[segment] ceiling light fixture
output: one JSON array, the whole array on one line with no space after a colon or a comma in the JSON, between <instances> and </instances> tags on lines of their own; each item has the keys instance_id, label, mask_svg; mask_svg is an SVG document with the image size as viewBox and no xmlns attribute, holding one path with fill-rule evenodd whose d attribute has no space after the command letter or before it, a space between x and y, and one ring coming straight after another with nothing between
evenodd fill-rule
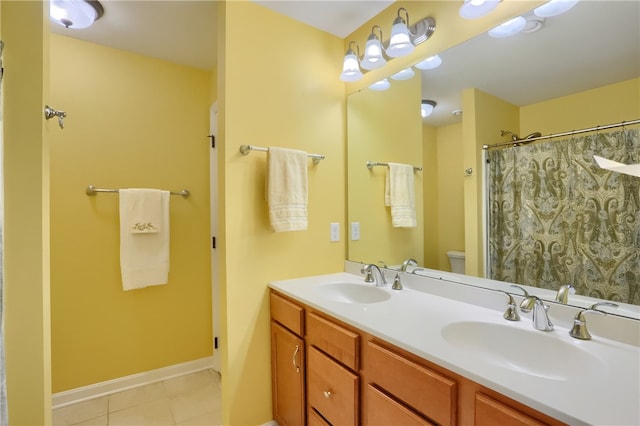
<instances>
[{"instance_id":1,"label":"ceiling light fixture","mask_svg":"<svg viewBox=\"0 0 640 426\"><path fill-rule=\"evenodd\" d=\"M461 7L459 11L460 16L466 19L473 19L482 17L488 14L494 10L500 2L502 0L464 0L464 3Z\"/></svg>"},{"instance_id":2,"label":"ceiling light fixture","mask_svg":"<svg viewBox=\"0 0 640 426\"><path fill-rule=\"evenodd\" d=\"M442 60L439 55L435 55L430 57L429 57L420 62L416 64L415 65L416 68L423 70L427 70L434 69L438 67L442 64Z\"/></svg>"},{"instance_id":3,"label":"ceiling light fixture","mask_svg":"<svg viewBox=\"0 0 640 426\"><path fill-rule=\"evenodd\" d=\"M512 36L522 31L527 23L527 21L523 16L519 16L514 18L495 27L488 31L489 35L494 38L503 38Z\"/></svg>"},{"instance_id":4,"label":"ceiling light fixture","mask_svg":"<svg viewBox=\"0 0 640 426\"><path fill-rule=\"evenodd\" d=\"M422 100L421 103L421 115L424 119L425 118L431 115L433 111L437 104L435 101L429 100Z\"/></svg>"},{"instance_id":5,"label":"ceiling light fixture","mask_svg":"<svg viewBox=\"0 0 640 426\"><path fill-rule=\"evenodd\" d=\"M534 9L534 14L540 17L546 18L556 16L566 12L567 11L577 4L579 0L552 0Z\"/></svg>"},{"instance_id":6,"label":"ceiling light fixture","mask_svg":"<svg viewBox=\"0 0 640 426\"><path fill-rule=\"evenodd\" d=\"M75 29L81 29L89 27L104 14L104 9L98 1L86 0L50 0L50 20L66 28Z\"/></svg>"},{"instance_id":7,"label":"ceiling light fixture","mask_svg":"<svg viewBox=\"0 0 640 426\"><path fill-rule=\"evenodd\" d=\"M356 41L352 41L349 43L349 47L345 55L343 63L343 70L340 76L340 80L347 82L352 82L360 80L363 76L359 66L359 47ZM351 47L352 43L356 45L356 52L353 51Z\"/></svg>"},{"instance_id":8,"label":"ceiling light fixture","mask_svg":"<svg viewBox=\"0 0 640 426\"><path fill-rule=\"evenodd\" d=\"M367 41L365 48L365 54L361 64L362 68L369 70L377 69L385 65L387 62L383 55L382 38L382 29L377 25L372 26L372 32ZM378 37L375 33L376 28L378 31L380 36Z\"/></svg>"}]
</instances>

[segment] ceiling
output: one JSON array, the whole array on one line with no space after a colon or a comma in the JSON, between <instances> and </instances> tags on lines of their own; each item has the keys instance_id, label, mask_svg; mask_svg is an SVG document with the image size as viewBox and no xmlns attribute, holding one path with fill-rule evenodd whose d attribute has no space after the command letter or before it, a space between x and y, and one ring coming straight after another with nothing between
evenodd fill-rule
<instances>
[{"instance_id":1,"label":"ceiling","mask_svg":"<svg viewBox=\"0 0 640 426\"><path fill-rule=\"evenodd\" d=\"M564 15L547 19L540 31L504 39L495 39L482 35L442 53L443 64L440 68L423 73L423 98L438 101L438 107L427 121L434 126L447 124L460 119L452 116L451 111L461 108L460 91L468 87L475 87L520 106L640 76L640 1L583 0ZM81 30L72 30L51 24L53 32L202 69L214 69L216 64L216 33L217 9L215 1L101 0L106 14L91 27ZM253 0L258 4L335 35L344 38L391 4L392 0L353 0L349 1L327 0Z\"/></svg>"}]
</instances>

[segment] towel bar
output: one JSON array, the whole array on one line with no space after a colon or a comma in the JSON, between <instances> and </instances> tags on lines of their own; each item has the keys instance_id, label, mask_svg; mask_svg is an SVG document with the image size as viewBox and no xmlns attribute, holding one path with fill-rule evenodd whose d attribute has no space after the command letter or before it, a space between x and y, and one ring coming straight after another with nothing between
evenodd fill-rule
<instances>
[{"instance_id":1,"label":"towel bar","mask_svg":"<svg viewBox=\"0 0 640 426\"><path fill-rule=\"evenodd\" d=\"M367 161L366 164L367 168L371 170L373 167L378 166L387 166L388 168L389 164L387 163L379 162ZM423 168L418 166L413 166L414 172L423 170Z\"/></svg>"},{"instance_id":2,"label":"towel bar","mask_svg":"<svg viewBox=\"0 0 640 426\"><path fill-rule=\"evenodd\" d=\"M119 193L119 189L105 189L97 188L92 185L90 185L86 188L85 193L90 196L91 196L95 195L100 192L105 193ZM184 189L184 190L177 192L170 191L170 195L179 195L183 197L183 198L187 198L190 194L189 190Z\"/></svg>"},{"instance_id":3,"label":"towel bar","mask_svg":"<svg viewBox=\"0 0 640 426\"><path fill-rule=\"evenodd\" d=\"M241 145L239 149L240 153L244 155L248 155L250 151L255 150L255 151L268 152L268 148L261 147L252 145ZM308 152L307 156L313 159L314 164L318 164L321 160L325 159L325 156L321 154L309 154Z\"/></svg>"}]
</instances>

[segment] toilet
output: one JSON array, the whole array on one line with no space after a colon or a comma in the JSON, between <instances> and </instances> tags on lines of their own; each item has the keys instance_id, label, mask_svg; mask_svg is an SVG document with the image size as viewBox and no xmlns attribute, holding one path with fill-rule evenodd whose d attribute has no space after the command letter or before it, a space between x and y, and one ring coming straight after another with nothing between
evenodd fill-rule
<instances>
[{"instance_id":1,"label":"toilet","mask_svg":"<svg viewBox=\"0 0 640 426\"><path fill-rule=\"evenodd\" d=\"M447 254L451 267L452 272L461 274L465 274L465 252L455 251L448 251Z\"/></svg>"}]
</instances>

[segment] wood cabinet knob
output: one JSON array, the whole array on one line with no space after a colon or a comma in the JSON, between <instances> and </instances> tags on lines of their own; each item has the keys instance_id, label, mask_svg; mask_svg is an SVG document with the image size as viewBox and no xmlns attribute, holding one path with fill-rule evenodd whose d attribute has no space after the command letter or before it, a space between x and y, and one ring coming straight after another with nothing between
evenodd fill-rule
<instances>
[{"instance_id":1,"label":"wood cabinet knob","mask_svg":"<svg viewBox=\"0 0 640 426\"><path fill-rule=\"evenodd\" d=\"M328 399L329 398L331 397L332 393L331 391L323 391L323 396Z\"/></svg>"}]
</instances>

